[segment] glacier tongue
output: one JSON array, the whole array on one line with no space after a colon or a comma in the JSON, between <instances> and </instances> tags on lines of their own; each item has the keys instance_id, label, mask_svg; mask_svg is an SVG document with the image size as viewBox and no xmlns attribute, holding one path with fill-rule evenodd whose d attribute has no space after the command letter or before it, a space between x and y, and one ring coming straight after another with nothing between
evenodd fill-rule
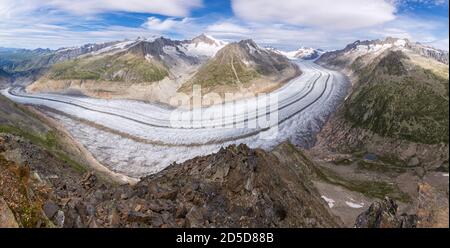
<instances>
[{"instance_id":1,"label":"glacier tongue","mask_svg":"<svg viewBox=\"0 0 450 248\"><path fill-rule=\"evenodd\" d=\"M81 142L100 162L114 171L133 177L137 177L158 172L174 162L182 162L197 156L210 154L228 145L244 143L253 148L270 149L286 140L290 140L295 144L306 147L314 143L314 137L330 115L346 95L349 84L345 77L339 73L321 67L311 62L298 61L303 74L266 97L278 99L276 107L269 115L276 114L277 122L268 126L248 126L250 118L259 112L241 111L247 106L258 103L258 99L247 99L219 106L213 106L202 110L207 119L200 119L204 127L199 128L189 126L192 120L184 124L186 128L177 128L171 125L171 115L175 113L173 109L136 101L124 100L109 100L53 94L28 94L16 88L1 91L4 95L17 102L28 104L42 105L58 111L48 111L49 115L61 122L75 138ZM239 124L232 127L214 126L213 124L224 120L229 123ZM230 116L223 113L233 109L239 110Z\"/></svg>"}]
</instances>

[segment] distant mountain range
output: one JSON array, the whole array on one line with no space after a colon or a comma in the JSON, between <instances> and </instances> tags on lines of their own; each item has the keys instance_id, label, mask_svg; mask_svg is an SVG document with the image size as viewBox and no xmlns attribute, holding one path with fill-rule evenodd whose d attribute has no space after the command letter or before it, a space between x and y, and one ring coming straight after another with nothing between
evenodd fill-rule
<instances>
[{"instance_id":1,"label":"distant mountain range","mask_svg":"<svg viewBox=\"0 0 450 248\"><path fill-rule=\"evenodd\" d=\"M150 56L155 56L161 59L161 54L169 55L170 51L163 51L163 46L175 47L179 54L183 53L188 57L209 57L214 56L214 54L228 43L217 40L209 36L203 34L191 40L179 41L172 41L163 37L150 40L142 38L138 38L134 40L117 41L95 44L88 44L78 47L61 48L56 50L44 49L38 49L32 50L24 49L0 48L0 68L9 72L21 72L33 69L38 69L47 68L54 64L74 59L79 59L101 55L112 55L125 52L129 50L133 53L146 52ZM140 48L145 50L138 51Z\"/></svg>"},{"instance_id":2,"label":"distant mountain range","mask_svg":"<svg viewBox=\"0 0 450 248\"><path fill-rule=\"evenodd\" d=\"M222 91L233 92L252 86L255 92L264 91L292 78L300 73L296 65L282 54L259 46L252 40L230 43L218 40L210 36L203 34L190 40L173 40L162 37L150 40L142 38L98 44L88 44L80 47L68 48L62 48L54 51L50 50L25 50L10 53L9 57L5 57L3 69L12 73L40 69L44 74L32 85L28 89L34 91L62 91L72 89L80 90L85 94L100 97L121 97L145 100L153 100L167 102L167 98L179 90L189 92L190 85L195 84L201 85L205 92L216 91L220 94ZM149 87L149 84L158 82L160 86ZM136 85L136 89L125 86ZM160 99L163 94L165 99Z\"/></svg>"},{"instance_id":3,"label":"distant mountain range","mask_svg":"<svg viewBox=\"0 0 450 248\"><path fill-rule=\"evenodd\" d=\"M293 51L288 51L288 52L280 50L273 48L268 48L271 50L275 52L285 56L290 59L296 59L313 60L318 58L324 53L325 53L323 50L319 49L310 48L304 47L302 47L298 49Z\"/></svg>"},{"instance_id":4,"label":"distant mountain range","mask_svg":"<svg viewBox=\"0 0 450 248\"><path fill-rule=\"evenodd\" d=\"M358 40L351 44L347 45L344 49L326 53L320 58L320 62L329 64L341 69L351 64L357 60L361 61L364 57L365 62L382 54L387 51L394 50L400 50L409 54L423 56L421 57L430 58L434 60L448 65L449 61L449 52L437 49L404 39L391 38L387 38L383 40L361 41Z\"/></svg>"}]
</instances>

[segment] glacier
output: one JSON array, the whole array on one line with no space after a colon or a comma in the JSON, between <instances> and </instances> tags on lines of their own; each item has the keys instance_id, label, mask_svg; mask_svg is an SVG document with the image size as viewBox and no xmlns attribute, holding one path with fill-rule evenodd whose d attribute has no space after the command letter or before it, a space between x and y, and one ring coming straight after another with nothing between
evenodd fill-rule
<instances>
[{"instance_id":1,"label":"glacier","mask_svg":"<svg viewBox=\"0 0 450 248\"><path fill-rule=\"evenodd\" d=\"M338 72L329 70L309 61L296 60L302 71L302 75L292 80L273 92L264 96L240 100L197 110L177 108L130 100L111 100L47 93L29 94L19 87L15 87L3 90L2 94L18 103L42 106L45 113L59 122L68 130L70 134L88 149L98 161L113 171L132 177L137 178L158 172L175 162L180 163L192 158L217 152L221 148L233 144L246 144L252 148L260 148L268 150L289 139L293 144L307 148L314 144L316 134L346 95L350 85L346 77ZM267 107L268 112L262 112L256 107L262 99L267 102L276 100L276 104ZM252 119L263 119L269 115L274 117L275 122L263 121L263 125L249 125ZM173 116L188 116L174 124ZM199 125L192 125L198 121Z\"/></svg>"}]
</instances>

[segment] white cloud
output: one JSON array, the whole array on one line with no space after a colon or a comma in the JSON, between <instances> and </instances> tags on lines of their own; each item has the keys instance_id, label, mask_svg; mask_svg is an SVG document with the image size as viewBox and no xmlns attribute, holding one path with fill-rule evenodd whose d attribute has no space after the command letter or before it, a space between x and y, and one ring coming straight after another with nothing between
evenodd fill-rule
<instances>
[{"instance_id":1,"label":"white cloud","mask_svg":"<svg viewBox=\"0 0 450 248\"><path fill-rule=\"evenodd\" d=\"M251 32L250 29L246 28L236 24L229 22L219 22L221 23L216 23L211 25L207 27L206 31L216 33L220 33L239 34L247 34Z\"/></svg>"},{"instance_id":2,"label":"white cloud","mask_svg":"<svg viewBox=\"0 0 450 248\"><path fill-rule=\"evenodd\" d=\"M382 24L367 28L362 28L351 30L332 30L313 27L299 27L294 25L284 24L277 24L250 22L240 22L237 20L229 20L211 25L206 29L208 33L218 38L230 40L235 40L251 38L261 44L286 49L295 49L301 46L307 46L329 50L340 49L356 40L364 40L381 39L389 36L408 39L431 45L437 48L448 50L448 32L441 32L448 29L445 21L419 18L413 18L406 16L398 16L395 20Z\"/></svg>"},{"instance_id":3,"label":"white cloud","mask_svg":"<svg viewBox=\"0 0 450 248\"><path fill-rule=\"evenodd\" d=\"M284 23L299 26L311 26L329 29L350 29L374 26L395 19L396 6L392 1L384 0L313 0L282 0L232 0L232 7L235 14L240 18L247 21L251 21L273 23Z\"/></svg>"},{"instance_id":4,"label":"white cloud","mask_svg":"<svg viewBox=\"0 0 450 248\"><path fill-rule=\"evenodd\" d=\"M428 6L432 5L437 6L441 6L447 4L448 4L448 0L390 0L392 1L398 5L404 5L402 6L408 5L412 3L416 3L424 5L428 5Z\"/></svg>"},{"instance_id":5,"label":"white cloud","mask_svg":"<svg viewBox=\"0 0 450 248\"><path fill-rule=\"evenodd\" d=\"M167 31L175 30L175 37L177 32L188 34L200 30L194 25L190 24L192 18L169 17L164 19L152 18L142 20L142 25L136 27L109 25L108 20L104 20L99 13L115 11L117 15L127 15L127 18L135 18L140 19L140 17L135 17L129 12L149 13L172 16L188 16L191 10L202 5L202 0L185 1L181 0L81 0L76 1L64 0L0 0L0 46L9 47L38 48L55 48L80 45L87 43L109 41L114 40L133 39L139 36L150 37L165 35ZM199 24L199 28L204 27ZM187 30L179 30L183 28Z\"/></svg>"},{"instance_id":6,"label":"white cloud","mask_svg":"<svg viewBox=\"0 0 450 248\"><path fill-rule=\"evenodd\" d=\"M63 47L68 47L77 46L89 43L105 42L109 41L129 39L134 39L140 36L143 37L152 37L163 34L153 31L142 28L130 28L119 26L112 26L100 30L86 31L76 31L69 29L62 29L57 26L52 28L50 27L44 27L38 24L24 27L15 27L6 29L0 22L0 46L7 47L34 48L50 48L55 49Z\"/></svg>"},{"instance_id":7,"label":"white cloud","mask_svg":"<svg viewBox=\"0 0 450 248\"><path fill-rule=\"evenodd\" d=\"M189 22L189 18L184 18L180 20L177 20L173 18L168 18L164 20L154 17L149 17L145 23L142 26L150 30L154 30L163 31L172 29L177 26L185 24Z\"/></svg>"},{"instance_id":8,"label":"white cloud","mask_svg":"<svg viewBox=\"0 0 450 248\"><path fill-rule=\"evenodd\" d=\"M192 0L188 1L182 0L108 0L79 0L75 1L71 0L0 0L0 18L9 18L15 15L32 11L37 11L41 9L50 9L58 11L62 11L77 15L86 15L112 11L118 11L142 13L148 13L159 14L169 16L188 16L191 10L202 6L202 0Z\"/></svg>"},{"instance_id":9,"label":"white cloud","mask_svg":"<svg viewBox=\"0 0 450 248\"><path fill-rule=\"evenodd\" d=\"M393 9L392 15L397 15L392 20L383 22L366 27L367 24L360 15L351 14L357 10L361 11L360 4L356 4L342 20L338 21L333 21L333 25L323 25L346 12L340 9L349 6L350 0L330 1L328 6L319 11L307 9L298 10L294 8L296 4L304 3L311 8L327 2L323 0L308 1L296 0L276 1L260 0L260 4L269 3L262 8L256 6L252 11L254 16L261 15L261 21L240 17L227 17L211 14L195 18L169 17L153 17L140 19L141 26L134 27L108 25L100 16L91 13L102 11L101 7L95 6L88 15L75 9L82 8L71 4L61 5L69 1L55 0L0 0L0 46L33 48L42 47L56 48L68 46L82 45L86 43L128 39L133 39L139 36L144 37L164 36L176 39L189 39L203 32L224 40L231 41L251 38L263 45L268 45L286 49L294 49L300 46L308 46L327 49L338 49L356 40L376 39L388 36L407 38L443 49L448 49L448 18L435 18L396 14ZM103 10L112 8L119 10L119 6L125 1L119 1L113 5L104 4ZM391 6L402 4L407 4L408 0L388 0ZM182 1L166 0L173 7ZM148 2L157 3L162 1L156 0L147 0L139 2ZM248 7L256 0L246 0ZM130 10L136 7L123 7L122 11ZM280 15L278 20L266 19ZM351 18L356 24L346 24ZM315 16L322 20L308 20ZM103 0L90 0L97 4ZM125 13L128 17L134 18L133 14ZM303 24L296 21L307 19ZM128 4L138 0L128 0ZM433 1L431 0L411 0L415 1ZM83 4L89 0L80 0ZM369 0L358 0L358 2L365 2ZM373 2L385 2L380 0L374 0ZM285 7L279 7L274 5L281 5ZM233 0L234 5L238 0ZM367 6L370 10L374 8ZM184 10L189 11L189 7ZM51 5L52 9L47 8Z\"/></svg>"}]
</instances>

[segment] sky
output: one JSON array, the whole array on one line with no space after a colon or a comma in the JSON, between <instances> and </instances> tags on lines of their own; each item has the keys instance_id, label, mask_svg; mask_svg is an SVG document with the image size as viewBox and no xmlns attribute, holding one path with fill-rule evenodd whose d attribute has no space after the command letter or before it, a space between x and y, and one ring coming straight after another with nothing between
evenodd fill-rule
<instances>
[{"instance_id":1,"label":"sky","mask_svg":"<svg viewBox=\"0 0 450 248\"><path fill-rule=\"evenodd\" d=\"M0 0L0 47L31 48L49 48L54 49L115 40L134 39L138 37L154 38L162 36L174 39L190 39L202 33L227 41L235 41L251 38L261 45L287 50L292 50L303 46L330 50L339 49L356 40L378 39L389 37L405 38L438 48L448 50L449 42L449 4L448 0L263 0L77 0Z\"/></svg>"}]
</instances>

